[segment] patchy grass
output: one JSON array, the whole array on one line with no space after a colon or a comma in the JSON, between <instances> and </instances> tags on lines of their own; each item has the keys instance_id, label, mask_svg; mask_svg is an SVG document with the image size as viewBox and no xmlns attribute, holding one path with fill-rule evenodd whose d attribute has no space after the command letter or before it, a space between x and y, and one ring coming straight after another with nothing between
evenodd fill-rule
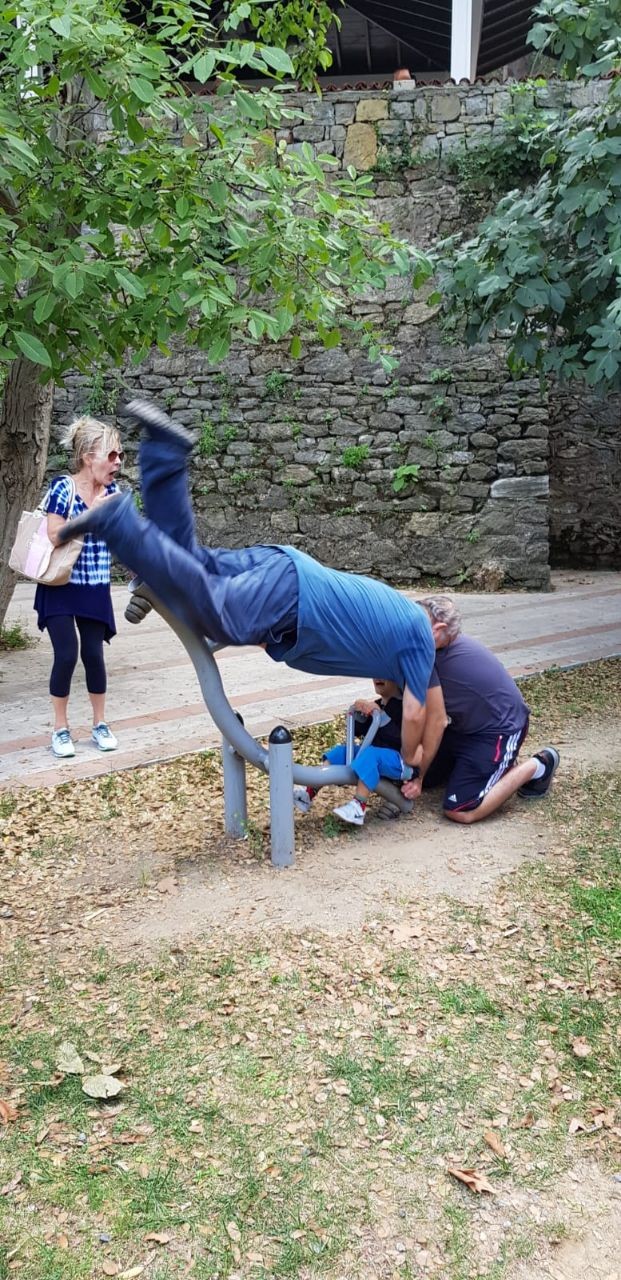
<instances>
[{"instance_id":1,"label":"patchy grass","mask_svg":"<svg viewBox=\"0 0 621 1280\"><path fill-rule=\"evenodd\" d=\"M603 772L580 781L561 774L548 804L538 810L547 856L518 870L480 906L418 896L401 900L402 920L378 918L342 937L275 929L239 940L222 932L210 941L172 947L154 958L122 963L104 946L89 951L84 921L129 889L123 873L134 843L141 848L141 875L158 874L156 851L171 846L206 863L204 819L219 812L221 780L216 757L208 753L164 767L8 797L2 816L10 875L3 888L21 908L0 937L4 989L0 1027L0 1096L10 1107L0 1134L0 1280L78 1280L114 1274L151 1280L281 1280L367 1280L372 1276L445 1280L501 1280L515 1259L535 1257L547 1239L560 1240L566 1227L554 1195L560 1180L580 1156L609 1168L621 1134L617 1107L621 1084L619 975L621 799L618 777ZM621 702L620 663L528 682L528 696L541 725L614 712ZM118 1100L97 1104L83 1094L80 1079L56 1071L56 1049L64 1038L93 1059L93 1071L113 1060L126 1087ZM449 1177L448 1166L479 1169L501 1195L482 1200ZM300 733L300 754L311 760L343 730L337 724ZM252 859L261 854L263 779L251 795ZM92 858L95 841L106 850L107 868Z\"/></svg>"},{"instance_id":2,"label":"patchy grass","mask_svg":"<svg viewBox=\"0 0 621 1280\"><path fill-rule=\"evenodd\" d=\"M26 628L21 622L17 621L9 625L4 625L0 627L0 651L24 650L32 647L35 641Z\"/></svg>"}]
</instances>

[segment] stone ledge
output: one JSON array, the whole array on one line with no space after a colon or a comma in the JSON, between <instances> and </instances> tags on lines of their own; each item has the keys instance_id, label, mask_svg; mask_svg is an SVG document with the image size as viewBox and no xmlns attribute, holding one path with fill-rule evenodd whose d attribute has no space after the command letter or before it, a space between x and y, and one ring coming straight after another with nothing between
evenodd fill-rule
<instances>
[{"instance_id":1,"label":"stone ledge","mask_svg":"<svg viewBox=\"0 0 621 1280\"><path fill-rule=\"evenodd\" d=\"M529 476L499 479L490 486L490 498L509 500L518 502L538 498L543 498L549 496L549 475Z\"/></svg>"}]
</instances>

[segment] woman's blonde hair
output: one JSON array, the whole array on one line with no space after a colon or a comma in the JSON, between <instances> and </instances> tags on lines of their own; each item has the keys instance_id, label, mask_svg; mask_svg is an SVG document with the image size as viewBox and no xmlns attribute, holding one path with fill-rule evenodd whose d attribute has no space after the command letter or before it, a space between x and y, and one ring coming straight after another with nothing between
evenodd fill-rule
<instances>
[{"instance_id":1,"label":"woman's blonde hair","mask_svg":"<svg viewBox=\"0 0 621 1280\"><path fill-rule=\"evenodd\" d=\"M82 416L72 422L62 438L61 443L67 449L71 448L73 453L73 464L76 470L80 470L84 460L87 456L97 452L106 454L120 445L120 437L117 429L89 416Z\"/></svg>"}]
</instances>

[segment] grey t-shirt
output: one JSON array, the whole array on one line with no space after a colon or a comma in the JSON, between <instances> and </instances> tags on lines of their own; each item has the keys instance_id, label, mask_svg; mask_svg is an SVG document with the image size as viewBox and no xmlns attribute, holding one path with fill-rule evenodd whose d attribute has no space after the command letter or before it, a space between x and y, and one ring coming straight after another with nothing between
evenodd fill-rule
<instances>
[{"instance_id":1,"label":"grey t-shirt","mask_svg":"<svg viewBox=\"0 0 621 1280\"><path fill-rule=\"evenodd\" d=\"M447 713L451 721L451 727L458 732L469 735L484 733L506 733L523 729L530 711L516 684L497 657L477 640L461 634L447 646L437 650L429 687L441 686Z\"/></svg>"}]
</instances>

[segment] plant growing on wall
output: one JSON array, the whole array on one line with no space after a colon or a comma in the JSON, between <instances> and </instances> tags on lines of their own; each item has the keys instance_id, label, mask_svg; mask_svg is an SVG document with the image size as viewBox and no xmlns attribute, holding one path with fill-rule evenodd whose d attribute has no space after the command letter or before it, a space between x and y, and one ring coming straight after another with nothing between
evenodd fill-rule
<instances>
[{"instance_id":1,"label":"plant growing on wall","mask_svg":"<svg viewBox=\"0 0 621 1280\"><path fill-rule=\"evenodd\" d=\"M285 50L235 37L239 13L233 10L215 37L206 0L156 0L136 24L127 18L119 0L74 0L64 7L55 0L21 0L19 9L0 0L0 368L7 370L0 419L0 565L5 566L20 512L38 498L47 456L53 384L73 368L88 372L94 364L140 362L154 344L166 354L177 336L203 349L215 365L224 359L232 340L289 340L293 357L301 352L301 333L317 334L327 347L337 344L348 315L348 294L381 285L395 272L411 273L420 281L428 272L428 262L377 226L367 202L372 180L329 177L308 146L293 154L274 142L275 129L299 115L275 89L264 83L251 93L239 81L249 68L265 76L291 77L294 68ZM216 94L191 98L183 77L203 83L218 78ZM0 567L0 622L10 597L14 578ZM375 357L382 354L366 332L360 336Z\"/></svg>"},{"instance_id":2,"label":"plant growing on wall","mask_svg":"<svg viewBox=\"0 0 621 1280\"><path fill-rule=\"evenodd\" d=\"M600 387L621 387L621 13L621 0L542 0L535 8L536 21L530 36L536 48L556 55L568 76L579 71L588 80L612 73L606 97L595 105L545 122L541 176L522 193L514 192L500 201L472 240L458 248L445 263L441 274L453 308L465 317L468 339L477 342L503 330L510 335L510 367L516 376L527 368Z\"/></svg>"},{"instance_id":3,"label":"plant growing on wall","mask_svg":"<svg viewBox=\"0 0 621 1280\"><path fill-rule=\"evenodd\" d=\"M420 464L405 464L396 468L392 483L392 488L395 493L401 492L407 485L417 482L419 478Z\"/></svg>"},{"instance_id":4,"label":"plant growing on wall","mask_svg":"<svg viewBox=\"0 0 621 1280\"><path fill-rule=\"evenodd\" d=\"M344 449L341 458L341 462L344 467L352 469L358 469L369 456L370 450L368 443L356 446L349 446Z\"/></svg>"}]
</instances>

